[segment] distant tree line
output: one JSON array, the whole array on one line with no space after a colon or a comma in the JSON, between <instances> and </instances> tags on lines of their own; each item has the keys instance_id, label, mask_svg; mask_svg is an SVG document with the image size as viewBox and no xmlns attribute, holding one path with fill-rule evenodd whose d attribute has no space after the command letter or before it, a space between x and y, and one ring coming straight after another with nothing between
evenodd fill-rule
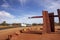
<instances>
[{"instance_id":1,"label":"distant tree line","mask_svg":"<svg viewBox=\"0 0 60 40\"><path fill-rule=\"evenodd\" d=\"M34 23L31 25L34 26L38 25L43 26L43 24L39 23L40 24ZM58 23L54 22L54 23L56 26L60 26L60 23Z\"/></svg>"},{"instance_id":2,"label":"distant tree line","mask_svg":"<svg viewBox=\"0 0 60 40\"><path fill-rule=\"evenodd\" d=\"M33 22L32 26L40 25L44 25L40 23L39 24L35 23L34 24Z\"/></svg>"}]
</instances>

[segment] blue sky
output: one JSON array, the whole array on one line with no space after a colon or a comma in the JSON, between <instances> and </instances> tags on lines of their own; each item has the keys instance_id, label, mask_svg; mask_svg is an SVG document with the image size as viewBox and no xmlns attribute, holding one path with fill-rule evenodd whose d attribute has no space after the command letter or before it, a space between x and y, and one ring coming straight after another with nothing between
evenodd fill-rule
<instances>
[{"instance_id":1,"label":"blue sky","mask_svg":"<svg viewBox=\"0 0 60 40\"><path fill-rule=\"evenodd\" d=\"M48 10L48 12L54 12L55 14L56 15L57 15L57 11L55 10L60 9L60 0L0 0L0 23L4 21L7 21L7 23L30 23L28 24L35 23L43 23L43 22L42 18L32 19L28 19L28 17L37 16L41 16L42 14L42 10ZM55 22L58 22L58 18L55 18Z\"/></svg>"}]
</instances>

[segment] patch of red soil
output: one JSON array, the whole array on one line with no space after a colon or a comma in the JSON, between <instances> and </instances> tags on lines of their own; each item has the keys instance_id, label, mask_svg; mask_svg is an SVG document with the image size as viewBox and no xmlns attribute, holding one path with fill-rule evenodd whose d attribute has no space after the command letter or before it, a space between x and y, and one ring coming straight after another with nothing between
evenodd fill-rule
<instances>
[{"instance_id":1,"label":"patch of red soil","mask_svg":"<svg viewBox=\"0 0 60 40\"><path fill-rule=\"evenodd\" d=\"M53 33L49 34L41 34L43 35L39 34L32 34L24 33L20 33L20 34L16 36L17 35L14 36L13 34L13 37L9 40L60 40L60 34L51 34Z\"/></svg>"}]
</instances>

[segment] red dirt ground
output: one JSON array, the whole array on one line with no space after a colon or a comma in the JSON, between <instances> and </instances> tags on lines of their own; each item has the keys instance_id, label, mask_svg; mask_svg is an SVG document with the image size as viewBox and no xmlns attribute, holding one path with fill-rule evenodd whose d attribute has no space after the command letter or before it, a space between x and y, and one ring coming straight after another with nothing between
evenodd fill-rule
<instances>
[{"instance_id":1,"label":"red dirt ground","mask_svg":"<svg viewBox=\"0 0 60 40\"><path fill-rule=\"evenodd\" d=\"M41 34L43 35L37 34L30 34L24 33L20 33L20 34L16 36L17 35L13 35L11 39L9 40L60 40L60 34Z\"/></svg>"},{"instance_id":2,"label":"red dirt ground","mask_svg":"<svg viewBox=\"0 0 60 40\"><path fill-rule=\"evenodd\" d=\"M38 34L26 33L21 33L19 32L20 28L13 28L11 29L1 30L0 33L0 40L6 40L8 37L8 35L12 35L12 37L8 40L60 40L60 30L53 33L45 34Z\"/></svg>"},{"instance_id":3,"label":"red dirt ground","mask_svg":"<svg viewBox=\"0 0 60 40\"><path fill-rule=\"evenodd\" d=\"M25 33L22 33L18 34L20 33L13 34L11 38L9 39L12 40L60 40L60 33L56 32L52 33L40 34L36 34L28 32L30 33L23 32Z\"/></svg>"}]
</instances>

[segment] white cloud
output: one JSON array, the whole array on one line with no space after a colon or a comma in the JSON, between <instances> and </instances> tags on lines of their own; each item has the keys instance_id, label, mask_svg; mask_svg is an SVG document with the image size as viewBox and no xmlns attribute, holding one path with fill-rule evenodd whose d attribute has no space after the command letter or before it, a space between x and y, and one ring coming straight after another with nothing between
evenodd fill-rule
<instances>
[{"instance_id":1,"label":"white cloud","mask_svg":"<svg viewBox=\"0 0 60 40\"><path fill-rule=\"evenodd\" d=\"M51 8L49 9L53 9L56 8L54 9L60 8L60 0L34 0L34 2L35 2L39 5L37 6L42 6L48 9Z\"/></svg>"},{"instance_id":2,"label":"white cloud","mask_svg":"<svg viewBox=\"0 0 60 40\"><path fill-rule=\"evenodd\" d=\"M4 0L2 1L4 2L1 6L5 8L11 7L10 6L7 2L6 0Z\"/></svg>"},{"instance_id":3,"label":"white cloud","mask_svg":"<svg viewBox=\"0 0 60 40\"><path fill-rule=\"evenodd\" d=\"M21 17L21 16L19 18L18 17L14 18L14 16L7 12L6 11L0 11L0 20L2 21L2 20L6 20L8 23L13 23L13 22L20 23L21 22L21 23L35 23L36 22L36 23L42 23L43 21L42 19L39 18L39 19L28 19L28 17L31 17L31 16L36 16L36 15L26 15ZM52 12L55 12L56 13L56 9L60 8L60 1L58 0L58 1L52 1L52 0L34 0L34 2L36 2L38 4L38 6L42 6L45 7L47 11L47 10ZM26 3L28 0L19 0L21 4L21 6L23 7ZM8 7L11 6L8 3L3 4L2 7ZM8 17L8 18L12 18L12 19L9 19L7 20L7 19L4 19L4 18L7 18ZM34 13L37 14L37 13ZM38 15L37 16L38 16ZM2 19L3 18L3 19ZM57 21L57 20L56 20Z\"/></svg>"},{"instance_id":4,"label":"white cloud","mask_svg":"<svg viewBox=\"0 0 60 40\"><path fill-rule=\"evenodd\" d=\"M15 16L5 11L0 11L0 23L3 21L8 21L6 20L11 21L7 19L13 19Z\"/></svg>"},{"instance_id":5,"label":"white cloud","mask_svg":"<svg viewBox=\"0 0 60 40\"><path fill-rule=\"evenodd\" d=\"M5 8L7 8L11 6L7 3L3 3L1 6Z\"/></svg>"},{"instance_id":6,"label":"white cloud","mask_svg":"<svg viewBox=\"0 0 60 40\"><path fill-rule=\"evenodd\" d=\"M21 3L25 3L27 0L19 0Z\"/></svg>"},{"instance_id":7,"label":"white cloud","mask_svg":"<svg viewBox=\"0 0 60 40\"><path fill-rule=\"evenodd\" d=\"M27 1L25 0L19 0L21 4L22 7L25 3Z\"/></svg>"},{"instance_id":8,"label":"white cloud","mask_svg":"<svg viewBox=\"0 0 60 40\"><path fill-rule=\"evenodd\" d=\"M7 23L30 23L28 24L35 23L42 23L43 20L39 18L40 19L28 19L28 17L37 16L39 15L29 14L27 14L22 16L16 17L13 15L5 11L0 11L0 23L4 21L7 21ZM33 13L33 12L32 11L32 13Z\"/></svg>"},{"instance_id":9,"label":"white cloud","mask_svg":"<svg viewBox=\"0 0 60 40\"><path fill-rule=\"evenodd\" d=\"M20 3L22 7L30 0L19 0Z\"/></svg>"},{"instance_id":10,"label":"white cloud","mask_svg":"<svg viewBox=\"0 0 60 40\"><path fill-rule=\"evenodd\" d=\"M60 4L58 3L51 3L52 5L48 8L52 8L50 9L54 8L57 9L55 8L60 8Z\"/></svg>"},{"instance_id":11,"label":"white cloud","mask_svg":"<svg viewBox=\"0 0 60 40\"><path fill-rule=\"evenodd\" d=\"M43 6L47 9L45 10L48 10L50 12L54 12L55 15L57 15L57 9L60 9L60 0L48 0L47 2L46 0L46 5ZM56 19L55 17L55 22L59 23L57 22L59 22L57 17Z\"/></svg>"},{"instance_id":12,"label":"white cloud","mask_svg":"<svg viewBox=\"0 0 60 40\"><path fill-rule=\"evenodd\" d=\"M48 3L49 4L45 6L44 4L44 6L48 9L50 9L54 10L60 8L60 3L59 2L51 1Z\"/></svg>"},{"instance_id":13,"label":"white cloud","mask_svg":"<svg viewBox=\"0 0 60 40\"><path fill-rule=\"evenodd\" d=\"M54 12L56 16L57 12L57 9L60 9L60 0L34 0L34 2L36 2L39 7L41 6L45 8L45 9L42 10L48 10L50 12Z\"/></svg>"},{"instance_id":14,"label":"white cloud","mask_svg":"<svg viewBox=\"0 0 60 40\"><path fill-rule=\"evenodd\" d=\"M54 12L55 15L57 15L57 9L60 9L60 1L59 0L55 1L49 0L51 1L47 2L47 4L43 6L47 9L45 10L48 10L50 12Z\"/></svg>"},{"instance_id":15,"label":"white cloud","mask_svg":"<svg viewBox=\"0 0 60 40\"><path fill-rule=\"evenodd\" d=\"M27 17L37 16L39 15L24 15L22 18L20 15L20 17L14 20L14 21L18 23L18 22L23 23L30 23L28 24L37 23L43 23L43 19L41 18L42 19L39 18L35 19L37 18L30 19Z\"/></svg>"},{"instance_id":16,"label":"white cloud","mask_svg":"<svg viewBox=\"0 0 60 40\"><path fill-rule=\"evenodd\" d=\"M8 24L9 23L26 23L30 24L35 23L43 23L43 19L41 18L42 19L39 18L35 19L37 18L33 19L29 19L28 17L37 16L35 15L25 15L23 16L22 16L11 19L6 20Z\"/></svg>"},{"instance_id":17,"label":"white cloud","mask_svg":"<svg viewBox=\"0 0 60 40\"><path fill-rule=\"evenodd\" d=\"M0 11L0 17L4 17L13 18L15 17L9 13L5 11Z\"/></svg>"},{"instance_id":18,"label":"white cloud","mask_svg":"<svg viewBox=\"0 0 60 40\"><path fill-rule=\"evenodd\" d=\"M56 0L54 1L54 0L52 1L52 0L34 0L34 2L36 2L38 4L38 6L44 6L46 8L46 10L48 10L49 12L55 12L55 14L57 14L57 9L60 8L59 4L60 5L59 1L57 1ZM35 19L29 19L26 17L37 16L33 14L33 15L30 14L30 15L26 15L22 17L16 19L16 18L14 22L21 22L21 23L43 23L43 19L42 18L41 19L40 18L39 19L38 18L35 18ZM21 4L23 6L23 4L27 2L27 0L20 0ZM56 22L59 22L57 21L58 19L55 19L56 20ZM38 16L38 15L37 15Z\"/></svg>"},{"instance_id":19,"label":"white cloud","mask_svg":"<svg viewBox=\"0 0 60 40\"><path fill-rule=\"evenodd\" d=\"M49 12L54 12L55 15L57 15L57 9L60 9L60 0L34 0L35 3L40 7L41 6L45 8L45 9L42 10L47 10ZM55 22L58 22L58 18L55 18Z\"/></svg>"}]
</instances>

